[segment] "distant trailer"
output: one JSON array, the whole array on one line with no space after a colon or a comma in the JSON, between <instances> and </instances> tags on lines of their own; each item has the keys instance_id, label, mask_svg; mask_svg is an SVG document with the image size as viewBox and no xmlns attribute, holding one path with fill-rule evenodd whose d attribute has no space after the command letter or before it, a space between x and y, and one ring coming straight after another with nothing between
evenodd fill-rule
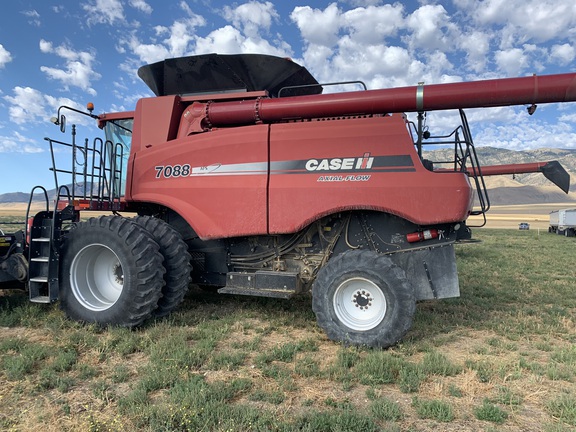
<instances>
[{"instance_id":1,"label":"distant trailer","mask_svg":"<svg viewBox=\"0 0 576 432\"><path fill-rule=\"evenodd\" d=\"M568 237L573 237L576 233L576 209L561 209L550 213L549 232L554 233Z\"/></svg>"}]
</instances>

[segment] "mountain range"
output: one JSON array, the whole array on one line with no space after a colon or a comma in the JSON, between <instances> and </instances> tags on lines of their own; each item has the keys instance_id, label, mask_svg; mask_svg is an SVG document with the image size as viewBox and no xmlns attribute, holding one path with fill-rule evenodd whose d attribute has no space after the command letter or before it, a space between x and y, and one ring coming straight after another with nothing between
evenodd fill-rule
<instances>
[{"instance_id":1,"label":"mountain range","mask_svg":"<svg viewBox=\"0 0 576 432\"><path fill-rule=\"evenodd\" d=\"M492 205L501 205L576 202L576 149L541 149L526 151L516 151L491 147L478 147L476 151L481 165L489 165L512 164L549 161L556 160L561 163L571 177L570 194L564 194L561 190L551 183L540 173L523 174L489 177L484 178L489 191L489 195ZM0 194L0 204L13 203L28 203L29 194L21 192ZM424 153L425 157L432 160L451 160L453 156L453 149L441 149ZM55 199L55 190L48 190L49 200Z\"/></svg>"}]
</instances>

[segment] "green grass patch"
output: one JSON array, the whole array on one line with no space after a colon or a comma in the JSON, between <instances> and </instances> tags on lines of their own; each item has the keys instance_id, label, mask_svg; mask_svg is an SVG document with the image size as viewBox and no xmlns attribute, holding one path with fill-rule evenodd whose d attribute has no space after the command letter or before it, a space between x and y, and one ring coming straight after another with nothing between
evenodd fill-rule
<instances>
[{"instance_id":1,"label":"green grass patch","mask_svg":"<svg viewBox=\"0 0 576 432\"><path fill-rule=\"evenodd\" d=\"M505 422L508 417L508 413L496 405L493 404L486 400L485 400L482 405L474 409L474 413L477 419L480 420L492 422L497 424L501 424Z\"/></svg>"},{"instance_id":2,"label":"green grass patch","mask_svg":"<svg viewBox=\"0 0 576 432\"><path fill-rule=\"evenodd\" d=\"M453 410L450 404L446 402L438 400L427 400L416 397L413 398L412 405L416 411L419 418L426 419L430 419L442 422L450 422L454 420L454 415Z\"/></svg>"},{"instance_id":3,"label":"green grass patch","mask_svg":"<svg viewBox=\"0 0 576 432\"><path fill-rule=\"evenodd\" d=\"M562 422L567 424L571 426L576 426L576 396L575 392L570 394L563 394L555 399L548 401L546 406L549 413L553 416L558 419Z\"/></svg>"}]
</instances>

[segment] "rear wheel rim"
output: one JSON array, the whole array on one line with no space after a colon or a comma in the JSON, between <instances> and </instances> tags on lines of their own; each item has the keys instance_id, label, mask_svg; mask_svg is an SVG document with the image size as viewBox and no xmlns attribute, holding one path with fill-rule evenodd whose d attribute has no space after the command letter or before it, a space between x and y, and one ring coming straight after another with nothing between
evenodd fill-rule
<instances>
[{"instance_id":1,"label":"rear wheel rim","mask_svg":"<svg viewBox=\"0 0 576 432\"><path fill-rule=\"evenodd\" d=\"M124 284L124 276L121 263L117 255L107 246L100 244L92 244L81 249L71 262L70 279L71 291L80 304L87 309L94 311L101 311L112 307L118 300L122 292Z\"/></svg>"},{"instance_id":2,"label":"rear wheel rim","mask_svg":"<svg viewBox=\"0 0 576 432\"><path fill-rule=\"evenodd\" d=\"M387 305L386 299L381 289L373 282L365 278L355 277L346 280L337 287L333 299L333 305L336 316L341 323L353 330L358 331L368 331L378 326L382 321L386 315Z\"/></svg>"}]
</instances>

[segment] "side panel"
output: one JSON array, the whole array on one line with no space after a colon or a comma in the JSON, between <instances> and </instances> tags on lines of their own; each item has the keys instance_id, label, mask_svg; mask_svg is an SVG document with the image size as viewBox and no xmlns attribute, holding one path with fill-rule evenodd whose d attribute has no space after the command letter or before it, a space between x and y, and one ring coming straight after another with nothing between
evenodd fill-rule
<instances>
[{"instance_id":1,"label":"side panel","mask_svg":"<svg viewBox=\"0 0 576 432\"><path fill-rule=\"evenodd\" d=\"M171 141L152 144L134 153L131 197L131 201L161 204L180 214L202 239L267 234L268 133L269 125L256 125L239 128L216 130Z\"/></svg>"},{"instance_id":2,"label":"side panel","mask_svg":"<svg viewBox=\"0 0 576 432\"><path fill-rule=\"evenodd\" d=\"M431 225L465 220L471 207L472 190L466 174L450 172L434 173L423 167L416 152L402 115L391 116L296 123L275 124L271 126L270 150L269 223L270 233L286 233L295 231L324 215L345 210L364 209L381 211L396 215L420 225Z\"/></svg>"}]
</instances>

